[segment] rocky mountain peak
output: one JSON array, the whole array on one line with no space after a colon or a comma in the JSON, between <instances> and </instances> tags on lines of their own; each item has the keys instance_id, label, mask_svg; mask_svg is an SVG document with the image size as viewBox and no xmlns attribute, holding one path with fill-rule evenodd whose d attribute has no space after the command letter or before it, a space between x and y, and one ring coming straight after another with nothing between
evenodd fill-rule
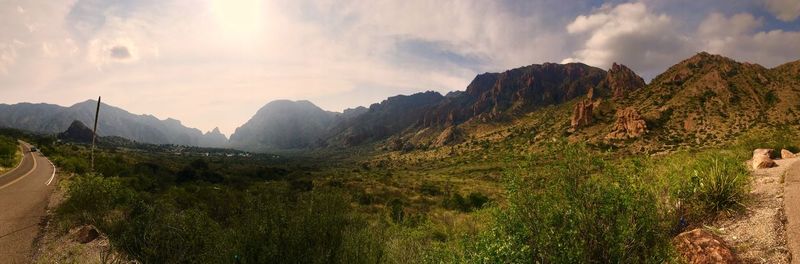
<instances>
[{"instance_id":1,"label":"rocky mountain peak","mask_svg":"<svg viewBox=\"0 0 800 264\"><path fill-rule=\"evenodd\" d=\"M644 80L629 68L621 64L613 63L611 68L608 72L605 80L608 84L611 91L611 95L612 99L622 99L629 93L632 91L637 90L645 86Z\"/></svg>"}]
</instances>

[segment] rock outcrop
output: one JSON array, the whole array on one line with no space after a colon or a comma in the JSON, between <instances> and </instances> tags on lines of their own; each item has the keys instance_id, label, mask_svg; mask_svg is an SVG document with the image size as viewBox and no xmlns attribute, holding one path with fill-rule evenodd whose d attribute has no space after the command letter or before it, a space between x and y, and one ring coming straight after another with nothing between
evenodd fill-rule
<instances>
[{"instance_id":1,"label":"rock outcrop","mask_svg":"<svg viewBox=\"0 0 800 264\"><path fill-rule=\"evenodd\" d=\"M797 156L789 150L783 149L781 151L781 158L783 159L794 158Z\"/></svg>"},{"instance_id":2,"label":"rock outcrop","mask_svg":"<svg viewBox=\"0 0 800 264\"><path fill-rule=\"evenodd\" d=\"M92 142L93 136L94 135L93 131L89 128L83 123L75 119L66 131L58 134L57 137L58 139L66 141L82 143L88 143Z\"/></svg>"},{"instance_id":3,"label":"rock outcrop","mask_svg":"<svg viewBox=\"0 0 800 264\"><path fill-rule=\"evenodd\" d=\"M571 119L571 128L576 129L591 124L594 104L591 99L587 98L577 103L574 108L573 115Z\"/></svg>"},{"instance_id":4,"label":"rock outcrop","mask_svg":"<svg viewBox=\"0 0 800 264\"><path fill-rule=\"evenodd\" d=\"M646 123L635 108L629 107L622 109L618 109L616 115L616 120L612 127L612 131L606 137L606 139L612 139L616 140L641 137L647 130Z\"/></svg>"},{"instance_id":5,"label":"rock outcrop","mask_svg":"<svg viewBox=\"0 0 800 264\"><path fill-rule=\"evenodd\" d=\"M680 234L673 239L673 244L685 263L692 264L730 263L738 263L737 257L731 249L722 238L704 229L695 229Z\"/></svg>"},{"instance_id":6,"label":"rock outcrop","mask_svg":"<svg viewBox=\"0 0 800 264\"><path fill-rule=\"evenodd\" d=\"M619 99L623 98L632 91L637 90L645 86L644 80L630 69L624 65L613 63L612 68L609 70L605 81L607 82L611 91L611 97L614 99Z\"/></svg>"},{"instance_id":7,"label":"rock outcrop","mask_svg":"<svg viewBox=\"0 0 800 264\"><path fill-rule=\"evenodd\" d=\"M100 237L100 233L92 226L88 225L90 226L85 226L80 228L75 234L75 241L80 243L83 244L89 243Z\"/></svg>"},{"instance_id":8,"label":"rock outcrop","mask_svg":"<svg viewBox=\"0 0 800 264\"><path fill-rule=\"evenodd\" d=\"M422 125L426 126L459 124L473 119L484 121L496 120L537 109L546 106L563 103L578 98L583 97L607 76L604 70L579 63L558 64L552 63L532 65L518 68L499 73L486 73L476 76L463 92L449 94L443 102L425 114Z\"/></svg>"},{"instance_id":9,"label":"rock outcrop","mask_svg":"<svg viewBox=\"0 0 800 264\"><path fill-rule=\"evenodd\" d=\"M592 116L599 110L598 106L604 98L610 98L614 100L622 99L628 94L645 86L644 80L627 67L620 64L614 63L611 69L606 73L605 77L596 87L592 87L587 93L587 98L576 104L571 121L571 129L577 129L592 124L593 120Z\"/></svg>"},{"instance_id":10,"label":"rock outcrop","mask_svg":"<svg viewBox=\"0 0 800 264\"><path fill-rule=\"evenodd\" d=\"M761 169L774 167L777 165L771 158L772 149L757 149L753 151L752 165L753 169Z\"/></svg>"}]
</instances>

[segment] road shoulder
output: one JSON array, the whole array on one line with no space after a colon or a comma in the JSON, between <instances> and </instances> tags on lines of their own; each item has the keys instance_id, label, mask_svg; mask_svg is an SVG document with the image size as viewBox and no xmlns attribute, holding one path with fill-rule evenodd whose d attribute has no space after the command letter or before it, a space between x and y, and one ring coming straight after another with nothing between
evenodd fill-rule
<instances>
[{"instance_id":1,"label":"road shoulder","mask_svg":"<svg viewBox=\"0 0 800 264\"><path fill-rule=\"evenodd\" d=\"M800 263L800 163L796 163L790 168L789 168L785 176L784 191L785 193L784 208L786 215L786 228L788 244L792 259L791 263L795 264Z\"/></svg>"}]
</instances>

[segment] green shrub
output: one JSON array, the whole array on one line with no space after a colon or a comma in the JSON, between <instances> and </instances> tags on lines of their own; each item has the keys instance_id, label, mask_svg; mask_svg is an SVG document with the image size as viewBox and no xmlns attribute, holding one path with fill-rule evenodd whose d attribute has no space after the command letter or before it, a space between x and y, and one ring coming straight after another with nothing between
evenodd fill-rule
<instances>
[{"instance_id":1,"label":"green shrub","mask_svg":"<svg viewBox=\"0 0 800 264\"><path fill-rule=\"evenodd\" d=\"M749 174L743 162L735 158L717 153L712 153L708 156L695 160L691 168L691 174L685 182L678 189L676 195L681 203L680 211L693 219L700 219L720 213L729 213L742 208L749 192L749 185L750 181Z\"/></svg>"},{"instance_id":2,"label":"green shrub","mask_svg":"<svg viewBox=\"0 0 800 264\"><path fill-rule=\"evenodd\" d=\"M405 214L403 202L399 199L393 199L388 203L390 217L394 223L402 223L405 217Z\"/></svg>"},{"instance_id":3,"label":"green shrub","mask_svg":"<svg viewBox=\"0 0 800 264\"><path fill-rule=\"evenodd\" d=\"M106 224L104 217L110 211L131 200L133 194L122 186L117 178L107 178L94 174L78 175L72 178L67 186L66 199L58 208L57 213L68 220L76 221L79 224L92 224L100 226Z\"/></svg>"},{"instance_id":4,"label":"green shrub","mask_svg":"<svg viewBox=\"0 0 800 264\"><path fill-rule=\"evenodd\" d=\"M471 192L466 198L459 193L454 193L450 196L445 198L442 203L442 206L447 209L453 210L457 210L463 212L470 212L476 209L479 209L489 202L489 198L481 193L477 192Z\"/></svg>"},{"instance_id":5,"label":"green shrub","mask_svg":"<svg viewBox=\"0 0 800 264\"><path fill-rule=\"evenodd\" d=\"M482 208L484 205L490 201L489 197L488 197L481 193L477 192L472 192L467 197L471 206L472 207L478 209Z\"/></svg>"},{"instance_id":6,"label":"green shrub","mask_svg":"<svg viewBox=\"0 0 800 264\"><path fill-rule=\"evenodd\" d=\"M123 250L136 259L144 263L216 263L233 262L234 255L222 249L231 245L221 244L222 228L206 214L196 209L180 210L163 201L152 205L138 202L128 220L117 223L111 232L113 245Z\"/></svg>"},{"instance_id":7,"label":"green shrub","mask_svg":"<svg viewBox=\"0 0 800 264\"><path fill-rule=\"evenodd\" d=\"M7 168L16 166L16 154L18 150L17 142L12 138L0 135L0 167L5 167Z\"/></svg>"},{"instance_id":8,"label":"green shrub","mask_svg":"<svg viewBox=\"0 0 800 264\"><path fill-rule=\"evenodd\" d=\"M421 184L420 189L420 193L427 195L434 196L440 195L443 193L442 192L441 188L433 183L429 182L425 182Z\"/></svg>"},{"instance_id":9,"label":"green shrub","mask_svg":"<svg viewBox=\"0 0 800 264\"><path fill-rule=\"evenodd\" d=\"M561 142L552 146L544 153L560 153L559 157L544 155L532 158L529 164L521 164L521 168L537 168L533 171L521 169L508 172L507 181L508 208L498 210L488 230L466 243L465 262L479 263L662 263L671 259L671 250L665 217L655 194L642 179L639 171L611 166L594 154L590 153L581 145L572 145ZM544 160L551 161L541 165Z\"/></svg>"}]
</instances>

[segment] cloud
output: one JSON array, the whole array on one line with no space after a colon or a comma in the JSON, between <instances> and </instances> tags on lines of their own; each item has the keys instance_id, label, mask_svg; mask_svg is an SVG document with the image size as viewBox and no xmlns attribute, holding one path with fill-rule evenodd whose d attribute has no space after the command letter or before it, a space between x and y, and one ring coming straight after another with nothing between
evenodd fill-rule
<instances>
[{"instance_id":1,"label":"cloud","mask_svg":"<svg viewBox=\"0 0 800 264\"><path fill-rule=\"evenodd\" d=\"M16 62L18 54L17 53L17 49L25 45L24 43L17 41L19 40L15 40L10 43L0 43L0 73L8 74L8 69Z\"/></svg>"},{"instance_id":2,"label":"cloud","mask_svg":"<svg viewBox=\"0 0 800 264\"><path fill-rule=\"evenodd\" d=\"M721 54L745 61L757 62L769 67L775 66L797 58L800 45L800 32L779 30L758 31L763 25L762 19L759 19L748 13L740 13L727 17L718 13L713 13L700 24L697 33L698 45L709 52Z\"/></svg>"},{"instance_id":3,"label":"cloud","mask_svg":"<svg viewBox=\"0 0 800 264\"><path fill-rule=\"evenodd\" d=\"M647 78L695 52L706 49L768 65L797 55L791 45L797 46L796 32L769 24L775 20L746 15L764 7L754 3L720 5L721 0L700 1L680 0L678 5L670 1L641 0L644 3L601 4L593 0L579 0L564 4L563 0L520 1L446 0L369 1L359 0L249 0L241 7L236 0L64 0L16 0L0 6L0 90L6 103L25 101L57 103L67 105L100 95L107 101L131 111L178 119L207 131L217 126L229 134L268 101L278 99L309 99L329 111L373 103L391 95L429 90L444 92L464 88L477 73L499 71L535 63L579 60L605 69L613 61L626 64ZM685 3L698 12L683 12ZM236 16L240 9L247 17ZM244 25L256 20L260 25Z\"/></svg>"},{"instance_id":4,"label":"cloud","mask_svg":"<svg viewBox=\"0 0 800 264\"><path fill-rule=\"evenodd\" d=\"M680 33L675 26L676 22L668 15L655 13L649 10L643 2L622 4L615 6L604 6L589 15L582 15L575 18L571 23L566 26L567 32L583 45L568 58L561 62L581 62L598 67L607 68L614 62L623 63L633 68L646 77L651 77L656 73L662 70L676 58L691 54L688 37Z\"/></svg>"},{"instance_id":5,"label":"cloud","mask_svg":"<svg viewBox=\"0 0 800 264\"><path fill-rule=\"evenodd\" d=\"M763 0L763 3L767 9L769 11L775 15L779 19L786 22L790 22L796 20L800 15L800 1L794 0Z\"/></svg>"},{"instance_id":6,"label":"cloud","mask_svg":"<svg viewBox=\"0 0 800 264\"><path fill-rule=\"evenodd\" d=\"M123 60L131 58L131 54L128 48L124 46L114 46L109 50L110 52L110 56L115 59Z\"/></svg>"}]
</instances>

